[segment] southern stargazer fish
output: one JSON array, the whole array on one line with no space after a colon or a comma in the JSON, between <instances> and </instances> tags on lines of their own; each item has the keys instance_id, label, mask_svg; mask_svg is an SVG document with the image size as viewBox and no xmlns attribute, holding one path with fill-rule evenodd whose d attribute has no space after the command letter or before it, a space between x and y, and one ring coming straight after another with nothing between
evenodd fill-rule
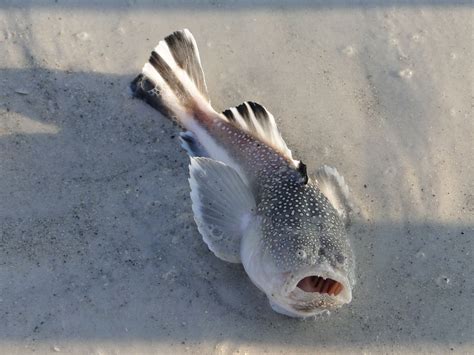
<instances>
[{"instance_id":1,"label":"southern stargazer fish","mask_svg":"<svg viewBox=\"0 0 474 355\"><path fill-rule=\"evenodd\" d=\"M241 263L253 283L266 294L274 311L290 316L306 318L351 302L354 281L354 258L346 230L349 220L350 204L348 188L343 178L334 168L322 166L313 176L309 175L305 164L295 159L282 138L272 114L263 106L254 102L246 102L219 113L211 106L196 43L192 34L187 29L170 34L155 47L148 61L130 86L134 94L179 124L183 129L180 135L181 143L190 156L189 179L194 217L199 231L210 250L219 258L228 262Z\"/></svg>"}]
</instances>

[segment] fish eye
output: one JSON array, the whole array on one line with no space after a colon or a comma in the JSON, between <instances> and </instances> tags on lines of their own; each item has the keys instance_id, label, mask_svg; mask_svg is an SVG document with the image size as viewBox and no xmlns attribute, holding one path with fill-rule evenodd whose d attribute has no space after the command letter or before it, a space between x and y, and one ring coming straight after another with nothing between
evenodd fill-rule
<instances>
[{"instance_id":1,"label":"fish eye","mask_svg":"<svg viewBox=\"0 0 474 355\"><path fill-rule=\"evenodd\" d=\"M343 264L345 260L346 259L344 255L340 254L338 254L337 253L336 260L339 264Z\"/></svg>"},{"instance_id":2,"label":"fish eye","mask_svg":"<svg viewBox=\"0 0 474 355\"><path fill-rule=\"evenodd\" d=\"M301 249L296 252L298 257L301 259L306 259L307 255L307 253L303 250Z\"/></svg>"}]
</instances>

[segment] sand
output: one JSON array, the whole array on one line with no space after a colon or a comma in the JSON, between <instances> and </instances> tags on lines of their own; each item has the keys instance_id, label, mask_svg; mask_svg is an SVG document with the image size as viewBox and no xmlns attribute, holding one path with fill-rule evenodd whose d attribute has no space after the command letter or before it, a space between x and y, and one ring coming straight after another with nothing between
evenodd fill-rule
<instances>
[{"instance_id":1,"label":"sand","mask_svg":"<svg viewBox=\"0 0 474 355\"><path fill-rule=\"evenodd\" d=\"M225 354L474 353L472 240L474 235L472 73L472 6L469 1L406 2L386 1L287 2L205 2L202 6L168 2L143 3L136 1L27 2L0 1L0 354L51 353L82 354ZM227 264L215 258L202 241L193 222L187 178L188 156L179 148L177 127L142 102L131 98L126 86L142 66L152 48L164 35L187 26L197 39L212 101L219 110L250 100L262 103L273 113L294 156L304 161L311 173L324 163L334 166L346 177L357 207L350 233L357 260L357 283L351 305L313 320L295 320L273 313L265 297L251 283L240 265Z\"/></svg>"}]
</instances>

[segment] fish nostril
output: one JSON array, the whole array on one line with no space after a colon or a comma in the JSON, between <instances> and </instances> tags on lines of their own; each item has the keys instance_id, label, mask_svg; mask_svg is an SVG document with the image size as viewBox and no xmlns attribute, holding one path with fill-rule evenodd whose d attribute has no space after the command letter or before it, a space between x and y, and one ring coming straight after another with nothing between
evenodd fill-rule
<instances>
[{"instance_id":1,"label":"fish nostril","mask_svg":"<svg viewBox=\"0 0 474 355\"><path fill-rule=\"evenodd\" d=\"M306 292L317 293L332 295L336 296L342 291L343 287L341 283L330 278L326 279L322 277L318 276L307 276L298 282L297 287Z\"/></svg>"}]
</instances>

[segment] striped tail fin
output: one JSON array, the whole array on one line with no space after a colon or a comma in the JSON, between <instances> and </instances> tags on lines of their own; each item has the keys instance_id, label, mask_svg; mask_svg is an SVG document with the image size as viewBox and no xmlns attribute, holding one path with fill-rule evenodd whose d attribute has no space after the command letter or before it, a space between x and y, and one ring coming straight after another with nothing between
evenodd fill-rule
<instances>
[{"instance_id":1,"label":"striped tail fin","mask_svg":"<svg viewBox=\"0 0 474 355\"><path fill-rule=\"evenodd\" d=\"M176 120L185 128L196 112L215 113L210 104L206 85L197 46L194 38L189 30L185 29L173 33L160 42L152 51L149 62L145 64L140 75L135 78L131 84L131 88L135 96L142 99L168 117Z\"/></svg>"}]
</instances>

